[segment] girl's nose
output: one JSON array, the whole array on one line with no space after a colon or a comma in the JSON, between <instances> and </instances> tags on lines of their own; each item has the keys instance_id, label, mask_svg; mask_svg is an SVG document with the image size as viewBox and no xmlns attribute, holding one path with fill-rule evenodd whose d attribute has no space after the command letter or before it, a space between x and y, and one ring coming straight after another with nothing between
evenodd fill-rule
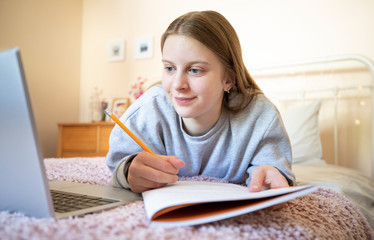
<instances>
[{"instance_id":1,"label":"girl's nose","mask_svg":"<svg viewBox=\"0 0 374 240\"><path fill-rule=\"evenodd\" d=\"M186 74L185 74L182 72L178 72L175 76L174 80L173 81L173 88L179 91L184 90L188 88L188 83Z\"/></svg>"}]
</instances>

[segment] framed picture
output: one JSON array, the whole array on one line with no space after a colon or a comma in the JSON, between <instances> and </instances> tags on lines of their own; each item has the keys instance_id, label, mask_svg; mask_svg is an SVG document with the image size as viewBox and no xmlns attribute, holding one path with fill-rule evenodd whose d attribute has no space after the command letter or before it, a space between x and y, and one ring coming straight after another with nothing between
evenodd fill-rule
<instances>
[{"instance_id":1,"label":"framed picture","mask_svg":"<svg viewBox=\"0 0 374 240\"><path fill-rule=\"evenodd\" d=\"M122 61L124 60L125 52L125 40L123 39L117 39L115 40L111 40L107 42L107 61L111 62L114 61Z\"/></svg>"},{"instance_id":2,"label":"framed picture","mask_svg":"<svg viewBox=\"0 0 374 240\"><path fill-rule=\"evenodd\" d=\"M147 58L151 58L153 54L153 38L150 36L147 36L143 37L138 37L134 39L134 58L137 59Z\"/></svg>"},{"instance_id":3,"label":"framed picture","mask_svg":"<svg viewBox=\"0 0 374 240\"><path fill-rule=\"evenodd\" d=\"M127 109L129 107L130 103L130 99L128 98L114 98L112 103L111 110L112 114L113 114L118 118L120 118Z\"/></svg>"}]
</instances>

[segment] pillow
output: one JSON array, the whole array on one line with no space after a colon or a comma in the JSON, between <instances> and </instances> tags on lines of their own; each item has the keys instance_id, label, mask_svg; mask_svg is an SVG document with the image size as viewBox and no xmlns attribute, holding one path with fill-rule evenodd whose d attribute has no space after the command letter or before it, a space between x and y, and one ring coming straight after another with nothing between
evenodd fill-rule
<instances>
[{"instance_id":1,"label":"pillow","mask_svg":"<svg viewBox=\"0 0 374 240\"><path fill-rule=\"evenodd\" d=\"M298 164L306 162L310 162L310 160L320 160L322 157L322 149L320 137L319 125L318 121L319 111L321 106L322 100L317 100L315 101L306 103L287 109L283 111L280 108L280 111L283 121L291 142L293 159L293 164Z\"/></svg>"}]
</instances>

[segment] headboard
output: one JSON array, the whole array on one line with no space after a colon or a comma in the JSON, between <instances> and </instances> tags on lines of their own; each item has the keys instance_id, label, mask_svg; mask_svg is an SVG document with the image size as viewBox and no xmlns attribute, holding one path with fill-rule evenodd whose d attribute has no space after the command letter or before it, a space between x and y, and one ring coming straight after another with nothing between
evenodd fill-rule
<instances>
[{"instance_id":1,"label":"headboard","mask_svg":"<svg viewBox=\"0 0 374 240\"><path fill-rule=\"evenodd\" d=\"M339 161L339 154L338 147L339 143L338 118L339 101L343 98L354 98L358 96L361 98L370 98L371 105L370 122L371 132L370 139L371 143L369 147L371 149L370 153L365 153L366 157L371 156L371 175L374 180L374 96L374 65L372 60L360 55L351 54L310 59L292 62L285 64L273 64L260 66L250 69L250 72L265 93L273 100L301 100L317 98L326 99L330 99L333 103L332 111L333 113L333 147L334 151L333 155L333 163L338 165ZM287 78L297 78L292 83L288 82L287 89L280 90L278 89L285 86L284 81L282 81ZM345 75L345 84L335 78L339 75ZM356 118L355 123L360 125L360 120ZM366 104L362 100L360 104Z\"/></svg>"}]
</instances>

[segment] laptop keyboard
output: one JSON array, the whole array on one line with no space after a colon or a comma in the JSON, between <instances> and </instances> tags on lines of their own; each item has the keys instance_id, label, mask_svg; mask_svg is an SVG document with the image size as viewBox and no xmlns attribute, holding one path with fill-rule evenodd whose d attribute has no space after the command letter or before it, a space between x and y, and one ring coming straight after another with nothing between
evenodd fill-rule
<instances>
[{"instance_id":1,"label":"laptop keyboard","mask_svg":"<svg viewBox=\"0 0 374 240\"><path fill-rule=\"evenodd\" d=\"M65 192L61 191L51 190L51 194L55 211L56 212L60 213L64 213L79 210L108 204L116 202L118 202L118 200L108 199L96 197L80 194Z\"/></svg>"}]
</instances>

